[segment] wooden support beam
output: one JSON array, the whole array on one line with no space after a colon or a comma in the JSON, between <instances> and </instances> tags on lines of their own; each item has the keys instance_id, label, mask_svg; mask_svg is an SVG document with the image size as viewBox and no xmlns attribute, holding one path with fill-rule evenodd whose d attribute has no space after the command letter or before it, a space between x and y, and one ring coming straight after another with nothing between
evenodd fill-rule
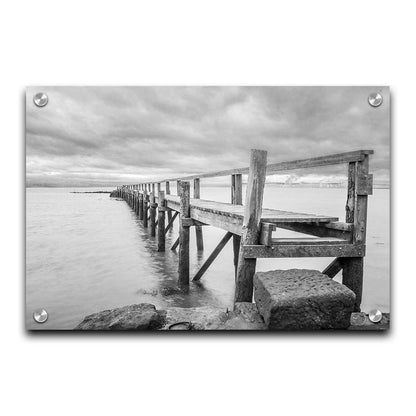
<instances>
[{"instance_id":1,"label":"wooden support beam","mask_svg":"<svg viewBox=\"0 0 416 416\"><path fill-rule=\"evenodd\" d=\"M301 244L290 244L288 245L282 244L269 247L262 245L245 245L240 248L240 253L242 250L242 256L247 259L266 258L315 257L363 257L365 254L365 245L343 244L312 244L308 245L303 243Z\"/></svg>"},{"instance_id":2,"label":"wooden support beam","mask_svg":"<svg viewBox=\"0 0 416 416\"><path fill-rule=\"evenodd\" d=\"M331 222L329 223L321 223L317 224L311 223L278 223L275 225L279 228L285 229L305 234L313 235L319 237L330 237L339 238L347 241L352 242L352 234L353 224L349 224L340 222Z\"/></svg>"},{"instance_id":3,"label":"wooden support beam","mask_svg":"<svg viewBox=\"0 0 416 416\"><path fill-rule=\"evenodd\" d=\"M178 236L171 248L172 251L176 250L177 246L178 247L180 240L179 236Z\"/></svg>"},{"instance_id":4,"label":"wooden support beam","mask_svg":"<svg viewBox=\"0 0 416 416\"><path fill-rule=\"evenodd\" d=\"M148 226L148 199L147 190L145 186L143 197L143 227L147 228Z\"/></svg>"},{"instance_id":5,"label":"wooden support beam","mask_svg":"<svg viewBox=\"0 0 416 416\"><path fill-rule=\"evenodd\" d=\"M158 205L159 205L157 226L158 234L157 232L158 240L158 251L161 252L165 251L165 197L165 192L160 190L158 196Z\"/></svg>"},{"instance_id":6,"label":"wooden support beam","mask_svg":"<svg viewBox=\"0 0 416 416\"><path fill-rule=\"evenodd\" d=\"M260 237L259 241L261 245L262 244L266 246L271 246L273 242L272 241L272 234L276 229L276 224L262 222L261 225Z\"/></svg>"},{"instance_id":7,"label":"wooden support beam","mask_svg":"<svg viewBox=\"0 0 416 416\"><path fill-rule=\"evenodd\" d=\"M264 187L265 183L267 160L267 152L260 150L252 150L251 152L249 173L247 186L244 218L236 278L235 296L234 298L235 302L252 302L253 292L253 278L256 266L256 259L244 257L242 248L246 245L258 244L260 233L260 222L262 210Z\"/></svg>"},{"instance_id":8,"label":"wooden support beam","mask_svg":"<svg viewBox=\"0 0 416 416\"><path fill-rule=\"evenodd\" d=\"M141 192L139 195L139 203L138 214L139 220L143 220L143 195Z\"/></svg>"},{"instance_id":9,"label":"wooden support beam","mask_svg":"<svg viewBox=\"0 0 416 416\"><path fill-rule=\"evenodd\" d=\"M195 228L196 240L197 249L198 251L202 251L204 249L202 228L200 226L196 226ZM201 179L198 178L194 179L194 198L196 199L200 199L200 180Z\"/></svg>"},{"instance_id":10,"label":"wooden support beam","mask_svg":"<svg viewBox=\"0 0 416 416\"><path fill-rule=\"evenodd\" d=\"M182 219L186 218L190 218L190 182L180 181L179 183L180 209L179 236L180 245L179 248L179 277L178 282L180 286L189 286L189 268L190 264L189 255L189 251L190 247L189 242L189 236L190 228L182 225Z\"/></svg>"},{"instance_id":11,"label":"wooden support beam","mask_svg":"<svg viewBox=\"0 0 416 416\"><path fill-rule=\"evenodd\" d=\"M327 275L328 277L333 278L342 270L343 266L343 259L341 258L335 258L322 272L322 273Z\"/></svg>"},{"instance_id":12,"label":"wooden support beam","mask_svg":"<svg viewBox=\"0 0 416 416\"><path fill-rule=\"evenodd\" d=\"M178 215L180 213L178 212L176 210L174 214L168 223L167 227L166 225L165 233L165 235L168 231L173 225L174 221ZM169 209L168 213L171 212Z\"/></svg>"},{"instance_id":13,"label":"wooden support beam","mask_svg":"<svg viewBox=\"0 0 416 416\"><path fill-rule=\"evenodd\" d=\"M170 183L171 182L167 181L165 183L165 195L170 195ZM172 214L171 210L168 210L167 214L168 220L168 222L169 224L172 218Z\"/></svg>"},{"instance_id":14,"label":"wooden support beam","mask_svg":"<svg viewBox=\"0 0 416 416\"><path fill-rule=\"evenodd\" d=\"M233 235L231 232L227 232L216 247L208 258L201 267L200 269L194 277L192 281L196 281L200 280L203 275L219 254Z\"/></svg>"},{"instance_id":15,"label":"wooden support beam","mask_svg":"<svg viewBox=\"0 0 416 416\"><path fill-rule=\"evenodd\" d=\"M235 174L231 176L231 203L235 205L242 205L242 174ZM237 275L237 270L239 254L241 241L241 235L233 233L233 257L235 276Z\"/></svg>"},{"instance_id":16,"label":"wooden support beam","mask_svg":"<svg viewBox=\"0 0 416 416\"><path fill-rule=\"evenodd\" d=\"M150 215L150 228L151 236L155 236L156 234L156 223L155 225L156 217L156 211L157 205L155 202L155 196L153 192L150 195L150 207L149 211Z\"/></svg>"},{"instance_id":17,"label":"wooden support beam","mask_svg":"<svg viewBox=\"0 0 416 416\"><path fill-rule=\"evenodd\" d=\"M362 184L364 178L369 178L369 156L366 154L362 161L357 162L355 172L349 169L348 190L349 196L353 191L355 198L354 210L352 214L347 211L347 222L354 222L353 237L353 245L364 245L366 240L367 214L368 187L368 180L365 180L367 185ZM351 256L351 258L344 260L342 283L352 290L356 296L354 311L359 313L362 298L363 276L363 258L360 256ZM354 184L354 190L350 189L350 182ZM354 175L355 179L350 179L350 174ZM360 190L358 193L358 187Z\"/></svg>"}]
</instances>

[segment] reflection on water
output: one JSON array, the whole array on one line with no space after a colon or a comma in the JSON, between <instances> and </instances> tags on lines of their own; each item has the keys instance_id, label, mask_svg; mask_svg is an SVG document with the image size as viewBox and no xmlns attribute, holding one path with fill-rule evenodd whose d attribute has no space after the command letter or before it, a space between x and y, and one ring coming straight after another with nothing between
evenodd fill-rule
<instances>
[{"instance_id":1,"label":"reflection on water","mask_svg":"<svg viewBox=\"0 0 416 416\"><path fill-rule=\"evenodd\" d=\"M34 309L42 307L49 311L49 319L41 329L70 329L77 325L84 316L102 310L134 303L148 302L160 307L172 306L189 307L212 305L226 308L232 306L234 286L234 271L232 251L232 243L227 245L199 282L192 282L188 291L179 290L177 286L178 254L170 249L178 234L177 221L166 237L166 253L157 253L155 240L124 201L112 198L105 194L72 194L70 189L33 188L27 190L26 289L26 327L39 329L40 325L33 322L32 313ZM368 242L365 271L363 310L377 307L386 312L389 308L389 190L375 190L369 204ZM281 188L268 185L264 205L285 210L315 213L344 217L345 189L315 189ZM205 252L196 252L195 233L191 231L191 276L195 274L222 237L225 231L210 227L203 227ZM323 269L331 259L316 258L312 259L262 259L258 261L258 270L295 267ZM201 188L201 197L227 202L230 198L228 187ZM289 231L278 230L280 236L291 235Z\"/></svg>"}]
</instances>

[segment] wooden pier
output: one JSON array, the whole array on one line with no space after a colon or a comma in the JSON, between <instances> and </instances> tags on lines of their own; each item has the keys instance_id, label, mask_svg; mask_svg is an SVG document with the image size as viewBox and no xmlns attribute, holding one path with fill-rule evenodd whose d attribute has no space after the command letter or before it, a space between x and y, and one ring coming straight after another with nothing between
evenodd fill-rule
<instances>
[{"instance_id":1,"label":"wooden pier","mask_svg":"<svg viewBox=\"0 0 416 416\"><path fill-rule=\"evenodd\" d=\"M188 286L191 280L189 250L190 228L195 227L198 250L203 250L203 226L212 226L225 230L225 235L194 277L194 281L199 280L230 239L233 243L235 272L235 302L251 302L253 297L253 280L257 258L308 257L334 257L333 261L322 272L332 279L342 270L342 282L356 294L355 311L360 311L363 281L363 260L365 252L368 195L372 194L372 176L369 172L369 155L373 154L373 150L363 150L295 161L267 164L267 151L252 150L249 167L206 173L178 178L171 178L160 181L119 186L111 195L122 198L132 207L145 227L150 227L150 235L157 237L157 250L165 251L165 235L179 217L179 235L171 249L179 248L178 284L182 286ZM345 221L340 221L336 217L285 211L263 207L263 195L267 175L289 170L314 168L345 163L348 174L348 185L345 210ZM200 199L201 179L229 175L231 184L230 203L225 203ZM301 238L279 238L279 228L309 235ZM242 175L248 175L247 189L243 206ZM170 195L170 182L177 182L178 195ZM193 184L193 194L191 199L191 180ZM277 237L272 236L277 231Z\"/></svg>"}]
</instances>

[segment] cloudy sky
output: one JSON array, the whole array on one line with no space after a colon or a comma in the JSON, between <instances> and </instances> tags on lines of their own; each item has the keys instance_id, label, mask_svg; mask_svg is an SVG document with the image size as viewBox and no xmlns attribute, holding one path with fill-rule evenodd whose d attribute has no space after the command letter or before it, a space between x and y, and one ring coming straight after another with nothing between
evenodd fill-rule
<instances>
[{"instance_id":1,"label":"cloudy sky","mask_svg":"<svg viewBox=\"0 0 416 416\"><path fill-rule=\"evenodd\" d=\"M362 149L374 149L375 153L370 162L370 168L378 181L387 181L389 174L389 90L384 87L45 87L28 87L26 94L26 165L28 186L109 186L151 179L161 179L202 172L248 166L249 148L267 149L270 163ZM319 172L299 172L305 176L322 175L336 177L345 175L345 167L331 167ZM374 108L367 103L368 94L379 90L385 98L382 107ZM47 93L49 100L47 107L39 108L33 104L33 95L40 91Z\"/></svg>"}]
</instances>

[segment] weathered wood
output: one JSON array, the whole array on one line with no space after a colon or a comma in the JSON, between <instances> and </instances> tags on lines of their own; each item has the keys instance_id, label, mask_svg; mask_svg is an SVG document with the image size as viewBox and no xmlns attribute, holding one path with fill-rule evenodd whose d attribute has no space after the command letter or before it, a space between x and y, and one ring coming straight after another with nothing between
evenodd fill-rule
<instances>
[{"instance_id":1,"label":"weathered wood","mask_svg":"<svg viewBox=\"0 0 416 416\"><path fill-rule=\"evenodd\" d=\"M295 243L290 245L274 245L270 247L262 245L245 245L240 248L243 257L248 259L263 258L309 257L363 257L365 254L365 245L343 244L327 244L319 245L313 244L309 245L305 244L296 245Z\"/></svg>"},{"instance_id":2,"label":"weathered wood","mask_svg":"<svg viewBox=\"0 0 416 416\"><path fill-rule=\"evenodd\" d=\"M330 237L339 238L347 241L352 243L352 236L353 224L348 224L340 222L331 222L329 223L317 223L319 224L311 223L276 223L275 225L279 228L285 229L305 234L313 235L319 237Z\"/></svg>"},{"instance_id":3,"label":"weathered wood","mask_svg":"<svg viewBox=\"0 0 416 416\"><path fill-rule=\"evenodd\" d=\"M362 298L363 278L363 257L354 257L350 258L344 259L343 266L342 283L354 292L356 296L355 304L354 308L354 312L360 312L360 307Z\"/></svg>"},{"instance_id":4,"label":"weathered wood","mask_svg":"<svg viewBox=\"0 0 416 416\"><path fill-rule=\"evenodd\" d=\"M242 174L236 174L231 176L231 203L234 205L242 205ZM237 274L237 270L241 239L240 232L239 234L233 233L233 258L235 277Z\"/></svg>"},{"instance_id":5,"label":"weathered wood","mask_svg":"<svg viewBox=\"0 0 416 416\"><path fill-rule=\"evenodd\" d=\"M205 224L197 220L190 218L183 218L182 221L182 225L185 227L201 227L206 226L209 224Z\"/></svg>"},{"instance_id":6,"label":"weathered wood","mask_svg":"<svg viewBox=\"0 0 416 416\"><path fill-rule=\"evenodd\" d=\"M357 175L356 193L361 196L364 195L372 195L373 191L373 175L371 174L360 174L362 175Z\"/></svg>"},{"instance_id":7,"label":"weathered wood","mask_svg":"<svg viewBox=\"0 0 416 416\"><path fill-rule=\"evenodd\" d=\"M156 211L157 205L155 202L154 194L153 191L150 195L150 210L149 208L150 214L150 228L151 236L155 236L156 234L156 223L155 225L156 217Z\"/></svg>"},{"instance_id":8,"label":"weathered wood","mask_svg":"<svg viewBox=\"0 0 416 416\"><path fill-rule=\"evenodd\" d=\"M309 168L334 165L352 162L362 161L366 156L374 153L373 150L359 150L356 151L317 157L292 161L275 163L267 165L267 174L273 174L280 171L293 170L304 168ZM238 168L219 171L202 173L179 178L172 178L164 179L160 182L168 181L191 180L198 178L205 178L225 176L236 174L249 174L249 167L244 167L242 168Z\"/></svg>"},{"instance_id":9,"label":"weathered wood","mask_svg":"<svg viewBox=\"0 0 416 416\"><path fill-rule=\"evenodd\" d=\"M180 242L180 240L179 236L178 236L171 248L172 251L176 250L176 249L178 246Z\"/></svg>"},{"instance_id":10,"label":"weathered wood","mask_svg":"<svg viewBox=\"0 0 416 416\"><path fill-rule=\"evenodd\" d=\"M147 228L148 226L148 199L147 190L145 186L143 197L143 227Z\"/></svg>"},{"instance_id":11,"label":"weathered wood","mask_svg":"<svg viewBox=\"0 0 416 416\"><path fill-rule=\"evenodd\" d=\"M167 181L165 183L165 195L170 195L170 183L171 182ZM168 218L168 222L170 222L172 217L172 213L171 210L168 210L167 214Z\"/></svg>"},{"instance_id":12,"label":"weathered wood","mask_svg":"<svg viewBox=\"0 0 416 416\"><path fill-rule=\"evenodd\" d=\"M369 156L365 155L364 160L357 162L356 171L355 191L356 199L354 217L353 244L358 245L364 245L366 240L367 206L368 194L358 195L357 192L357 186L358 178L369 176ZM345 259L343 263L343 273L342 282L354 292L356 296L355 311L359 313L362 296L363 278L363 260L361 256L350 256L354 258Z\"/></svg>"},{"instance_id":13,"label":"weathered wood","mask_svg":"<svg viewBox=\"0 0 416 416\"><path fill-rule=\"evenodd\" d=\"M197 249L198 251L202 251L204 249L203 238L202 228L200 226L196 226L195 228L196 240ZM194 179L194 199L200 199L200 180L201 179L198 178Z\"/></svg>"},{"instance_id":14,"label":"weathered wood","mask_svg":"<svg viewBox=\"0 0 416 416\"><path fill-rule=\"evenodd\" d=\"M180 286L189 286L189 268L190 264L189 257L189 231L190 233L189 227L184 227L182 223L182 218L190 218L190 182L180 181L179 184L180 209L179 232L179 239L180 243L179 248L179 277L178 282Z\"/></svg>"},{"instance_id":15,"label":"weathered wood","mask_svg":"<svg viewBox=\"0 0 416 416\"><path fill-rule=\"evenodd\" d=\"M346 208L345 206L346 214L346 223L354 223L354 217L356 198L356 192L355 188L356 180L356 162L350 162L348 165L348 178L347 197Z\"/></svg>"},{"instance_id":16,"label":"weathered wood","mask_svg":"<svg viewBox=\"0 0 416 416\"><path fill-rule=\"evenodd\" d=\"M141 192L139 195L139 210L138 212L139 220L143 220L143 195Z\"/></svg>"},{"instance_id":17,"label":"weathered wood","mask_svg":"<svg viewBox=\"0 0 416 416\"><path fill-rule=\"evenodd\" d=\"M158 203L159 207L158 214L158 219L157 223L158 225L157 229L158 231L157 235L158 237L157 241L158 245L158 251L161 252L165 251L165 210L160 208L164 208L165 203L164 199L165 195L164 191L159 191L158 198Z\"/></svg>"},{"instance_id":18,"label":"weathered wood","mask_svg":"<svg viewBox=\"0 0 416 416\"><path fill-rule=\"evenodd\" d=\"M232 233L228 232L227 232L216 247L208 258L201 267L200 269L195 276L194 275L193 281L198 281L203 275L216 258L222 250L233 235Z\"/></svg>"},{"instance_id":19,"label":"weathered wood","mask_svg":"<svg viewBox=\"0 0 416 416\"><path fill-rule=\"evenodd\" d=\"M348 242L342 239L331 237L301 237L295 238L289 237L291 238L271 238L271 245L303 245L301 244L308 245L336 245L348 243Z\"/></svg>"},{"instance_id":20,"label":"weathered wood","mask_svg":"<svg viewBox=\"0 0 416 416\"><path fill-rule=\"evenodd\" d=\"M173 225L174 221L178 215L180 213L176 211L175 212L170 221L169 220L167 227L166 225L165 234L166 234ZM168 213L170 212L172 211L168 211ZM166 200L165 203L166 205Z\"/></svg>"},{"instance_id":21,"label":"weathered wood","mask_svg":"<svg viewBox=\"0 0 416 416\"><path fill-rule=\"evenodd\" d=\"M267 152L260 150L251 150L250 165L246 195L245 211L243 223L239 257L236 278L235 297L234 302L251 302L253 295L253 277L255 272L256 262L256 258L246 258L243 254L242 247L246 245L257 244L260 236L260 223L262 211L263 197L266 173L267 157Z\"/></svg>"},{"instance_id":22,"label":"weathered wood","mask_svg":"<svg viewBox=\"0 0 416 416\"><path fill-rule=\"evenodd\" d=\"M342 270L343 260L342 258L335 258L322 272L322 273L327 275L328 277L333 278Z\"/></svg>"},{"instance_id":23,"label":"weathered wood","mask_svg":"<svg viewBox=\"0 0 416 416\"><path fill-rule=\"evenodd\" d=\"M271 246L273 244L272 241L272 234L276 229L276 225L274 224L269 223L261 222L261 227L259 243L267 246Z\"/></svg>"}]
</instances>

